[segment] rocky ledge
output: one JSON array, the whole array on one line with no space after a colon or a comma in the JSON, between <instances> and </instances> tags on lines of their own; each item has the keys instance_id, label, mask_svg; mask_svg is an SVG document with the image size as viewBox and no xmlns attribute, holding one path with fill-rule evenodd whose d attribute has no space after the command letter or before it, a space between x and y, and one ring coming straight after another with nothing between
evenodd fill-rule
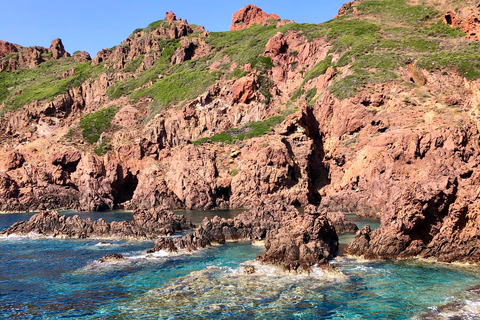
<instances>
[{"instance_id":1,"label":"rocky ledge","mask_svg":"<svg viewBox=\"0 0 480 320\"><path fill-rule=\"evenodd\" d=\"M304 213L300 213L295 207L279 203L267 203L257 208L243 213L233 219L227 219L216 217L212 219L205 218L201 225L192 233L186 235L181 238L160 238L155 241L155 247L148 252L163 250L170 252L181 250L193 251L213 244L245 239L252 240L265 240L266 252L256 257L260 262L281 267L285 270L296 272L310 271L314 265L328 267L328 260L333 258L338 248L338 238L334 228L330 223L325 213L317 211L315 207L310 205L305 208Z\"/></svg>"},{"instance_id":2,"label":"rocky ledge","mask_svg":"<svg viewBox=\"0 0 480 320\"><path fill-rule=\"evenodd\" d=\"M6 229L0 232L1 236L16 235L27 235L31 232L46 236L65 238L94 238L143 239L153 239L163 235L172 235L176 232L194 228L193 224L182 215L177 215L164 209L159 208L147 210L135 210L132 221L125 221L108 223L101 219L93 221L89 218L83 219L76 215L72 217L68 217L61 215L56 211L44 211L34 215L28 221L18 222Z\"/></svg>"},{"instance_id":3,"label":"rocky ledge","mask_svg":"<svg viewBox=\"0 0 480 320\"><path fill-rule=\"evenodd\" d=\"M476 170L471 173L471 178L466 181L452 177L446 177L428 185L422 185L418 184L405 191L395 203L393 209L382 215L380 228L372 231L368 225L358 232L354 241L346 247L345 253L370 259L396 259L419 258L435 259L442 262L480 263L480 257L480 223L480 204L479 200L480 192L478 186L480 182L480 172Z\"/></svg>"}]
</instances>

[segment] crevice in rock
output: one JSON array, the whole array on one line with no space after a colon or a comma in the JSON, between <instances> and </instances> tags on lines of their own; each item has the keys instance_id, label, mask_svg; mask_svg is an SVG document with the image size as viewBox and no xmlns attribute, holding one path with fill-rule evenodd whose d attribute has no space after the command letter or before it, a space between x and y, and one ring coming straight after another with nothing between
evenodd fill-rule
<instances>
[{"instance_id":1,"label":"crevice in rock","mask_svg":"<svg viewBox=\"0 0 480 320\"><path fill-rule=\"evenodd\" d=\"M230 185L228 186L220 186L216 188L215 196L216 196L215 202L217 207L228 207L230 200L231 193L231 189Z\"/></svg>"},{"instance_id":2,"label":"crevice in rock","mask_svg":"<svg viewBox=\"0 0 480 320\"><path fill-rule=\"evenodd\" d=\"M308 166L307 170L310 180L310 190L309 199L312 204L320 205L321 197L318 191L322 188L331 183L329 176L329 168L325 165L324 160L325 155L323 143L323 133L319 131L320 125L313 113L313 108L308 107L305 113L302 114L302 122L306 127L306 132L309 137L313 139L313 149L308 159Z\"/></svg>"},{"instance_id":3,"label":"crevice in rock","mask_svg":"<svg viewBox=\"0 0 480 320\"><path fill-rule=\"evenodd\" d=\"M287 174L289 178L290 181L288 181L287 187L290 188L297 184L302 175L301 174L301 170L297 163L295 161L293 166L289 165L287 169ZM294 159L294 153L290 143L287 139L283 138L282 137L282 142L286 147L291 158Z\"/></svg>"},{"instance_id":4,"label":"crevice in rock","mask_svg":"<svg viewBox=\"0 0 480 320\"><path fill-rule=\"evenodd\" d=\"M131 200L138 185L138 181L137 177L128 171L124 178L116 181L112 186L112 191L114 206L117 207L126 202ZM119 173L122 173L123 169L119 166ZM123 175L119 174L120 178Z\"/></svg>"}]
</instances>

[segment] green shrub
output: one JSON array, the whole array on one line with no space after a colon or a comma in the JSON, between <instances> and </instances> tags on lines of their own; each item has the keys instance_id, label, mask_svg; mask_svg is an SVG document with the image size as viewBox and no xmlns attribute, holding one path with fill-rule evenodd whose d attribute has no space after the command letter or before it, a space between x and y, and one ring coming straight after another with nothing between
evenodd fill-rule
<instances>
[{"instance_id":1,"label":"green shrub","mask_svg":"<svg viewBox=\"0 0 480 320\"><path fill-rule=\"evenodd\" d=\"M465 34L459 27L453 28L447 25L443 22L443 21L439 20L438 21L426 27L421 31L428 36L433 36L449 38L463 37Z\"/></svg>"},{"instance_id":2,"label":"green shrub","mask_svg":"<svg viewBox=\"0 0 480 320\"><path fill-rule=\"evenodd\" d=\"M378 1L371 0L367 1L363 1L357 6L358 12L362 15L374 15L376 19L385 22L405 25L409 27L413 26L414 27L421 26L431 19L439 16L439 13L430 6L422 5L418 5L412 6L407 3L407 0L386 0Z\"/></svg>"},{"instance_id":3,"label":"green shrub","mask_svg":"<svg viewBox=\"0 0 480 320\"><path fill-rule=\"evenodd\" d=\"M203 138L193 141L193 144L198 146L204 143L211 142L234 143L232 142L242 140L264 135L271 131L273 127L284 121L286 117L278 115L280 116L274 116L270 118L263 121L254 122L250 122L238 128L233 128L210 137Z\"/></svg>"},{"instance_id":4,"label":"green shrub","mask_svg":"<svg viewBox=\"0 0 480 320\"><path fill-rule=\"evenodd\" d=\"M98 141L102 133L109 129L111 125L111 121L114 117L118 110L114 107L109 107L100 110L94 113L84 115L80 120L80 127L82 131L82 135L85 140L91 144L92 144Z\"/></svg>"},{"instance_id":5,"label":"green shrub","mask_svg":"<svg viewBox=\"0 0 480 320\"><path fill-rule=\"evenodd\" d=\"M318 77L322 75L326 72L328 68L332 66L332 56L329 55L323 60L318 63L309 71L305 74L305 77L302 85L306 83L310 80Z\"/></svg>"},{"instance_id":6,"label":"green shrub","mask_svg":"<svg viewBox=\"0 0 480 320\"><path fill-rule=\"evenodd\" d=\"M98 156L102 156L106 154L110 149L111 151L111 146L110 142L106 139L102 141L102 143L98 147L94 149L94 153L98 155Z\"/></svg>"},{"instance_id":7,"label":"green shrub","mask_svg":"<svg viewBox=\"0 0 480 320\"><path fill-rule=\"evenodd\" d=\"M142 63L144 59L144 55L140 55L139 57L133 60L132 60L125 65L124 71L127 72L134 72L139 68Z\"/></svg>"},{"instance_id":8,"label":"green shrub","mask_svg":"<svg viewBox=\"0 0 480 320\"><path fill-rule=\"evenodd\" d=\"M117 99L124 95L130 95L134 90L143 86L149 82L156 82L158 79L158 75L166 73L171 67L170 61L175 52L176 48L180 45L178 39L172 39L170 40L159 40L159 44L162 49L161 57L157 59L152 67L141 73L135 78L131 78L125 81L117 83L109 88L107 92L110 99Z\"/></svg>"},{"instance_id":9,"label":"green shrub","mask_svg":"<svg viewBox=\"0 0 480 320\"><path fill-rule=\"evenodd\" d=\"M243 71L243 69L237 68L229 75L230 80L232 78L236 78L238 79L243 77L250 73L249 71Z\"/></svg>"}]
</instances>

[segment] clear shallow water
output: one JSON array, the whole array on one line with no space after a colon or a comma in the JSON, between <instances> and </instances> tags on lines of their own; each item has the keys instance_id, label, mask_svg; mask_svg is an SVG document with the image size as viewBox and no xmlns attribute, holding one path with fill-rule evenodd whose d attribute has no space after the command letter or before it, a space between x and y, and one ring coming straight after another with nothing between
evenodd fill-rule
<instances>
[{"instance_id":1,"label":"clear shallow water","mask_svg":"<svg viewBox=\"0 0 480 320\"><path fill-rule=\"evenodd\" d=\"M152 242L111 241L109 245L101 245L99 240L7 239L0 239L0 318L27 319L63 319L67 318L100 319L377 319L435 319L443 314L446 320L463 307L462 319L478 319L474 309L478 297L465 290L480 284L480 268L421 262L368 262L339 257L333 262L345 276L327 276L319 274L308 276L287 276L279 274L272 268L257 266L257 274L247 275L242 272L242 264L255 258L263 249L245 242L217 246L189 255L166 256L161 254L147 255L144 250L152 247ZM99 264L94 261L108 253L121 253L129 259L121 264ZM19 215L0 215L0 229L26 217ZM116 214L94 213L91 218L110 216L114 220ZM452 307L440 307L447 304Z\"/></svg>"}]
</instances>

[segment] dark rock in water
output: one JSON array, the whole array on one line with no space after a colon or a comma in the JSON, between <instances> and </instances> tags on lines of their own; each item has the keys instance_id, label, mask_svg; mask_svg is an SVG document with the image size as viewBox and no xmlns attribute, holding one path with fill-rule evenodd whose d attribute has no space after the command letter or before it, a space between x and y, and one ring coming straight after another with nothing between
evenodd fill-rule
<instances>
[{"instance_id":1,"label":"dark rock in water","mask_svg":"<svg viewBox=\"0 0 480 320\"><path fill-rule=\"evenodd\" d=\"M125 259L122 254L114 253L116 254L108 254L98 260L98 262L102 263L115 262L125 260Z\"/></svg>"},{"instance_id":2,"label":"dark rock in water","mask_svg":"<svg viewBox=\"0 0 480 320\"><path fill-rule=\"evenodd\" d=\"M478 285L469 289L467 289L467 292L473 293L479 295L480 295L480 285Z\"/></svg>"},{"instance_id":3,"label":"dark rock in water","mask_svg":"<svg viewBox=\"0 0 480 320\"><path fill-rule=\"evenodd\" d=\"M21 235L26 235L32 232L47 236L70 238L117 238L126 239L130 238L139 239L154 239L164 235L172 235L176 232L194 228L193 224L182 215L178 215L164 209L157 208L148 210L135 210L133 216L133 220L129 222L125 221L108 223L101 219L93 222L90 218L83 219L76 215L72 217L68 217L61 215L56 211L44 211L34 215L28 221L18 222L8 228L3 230L0 235L8 235L12 234Z\"/></svg>"},{"instance_id":4,"label":"dark rock in water","mask_svg":"<svg viewBox=\"0 0 480 320\"><path fill-rule=\"evenodd\" d=\"M346 233L355 232L358 230L358 226L354 223L346 219L345 215L341 213L339 213L328 212L327 217L330 222L335 228L337 234L342 233Z\"/></svg>"},{"instance_id":5,"label":"dark rock in water","mask_svg":"<svg viewBox=\"0 0 480 320\"><path fill-rule=\"evenodd\" d=\"M330 224L325 214L318 212L314 206L308 206L302 215L295 207L279 203L267 203L257 208L243 213L233 219L225 219L217 217L211 219L205 218L201 225L192 233L179 238L170 239L166 238L156 239L154 248L150 252L165 250L169 252L175 252L181 249L192 251L209 246L214 243L243 239L258 240L265 240L266 252L258 257L259 261L269 264L278 266L290 271L310 271L314 265L326 265L333 256L338 248L338 238L334 228Z\"/></svg>"},{"instance_id":6,"label":"dark rock in water","mask_svg":"<svg viewBox=\"0 0 480 320\"><path fill-rule=\"evenodd\" d=\"M256 270L255 266L245 266L244 269L244 273L247 274L253 274L257 271Z\"/></svg>"}]
</instances>

